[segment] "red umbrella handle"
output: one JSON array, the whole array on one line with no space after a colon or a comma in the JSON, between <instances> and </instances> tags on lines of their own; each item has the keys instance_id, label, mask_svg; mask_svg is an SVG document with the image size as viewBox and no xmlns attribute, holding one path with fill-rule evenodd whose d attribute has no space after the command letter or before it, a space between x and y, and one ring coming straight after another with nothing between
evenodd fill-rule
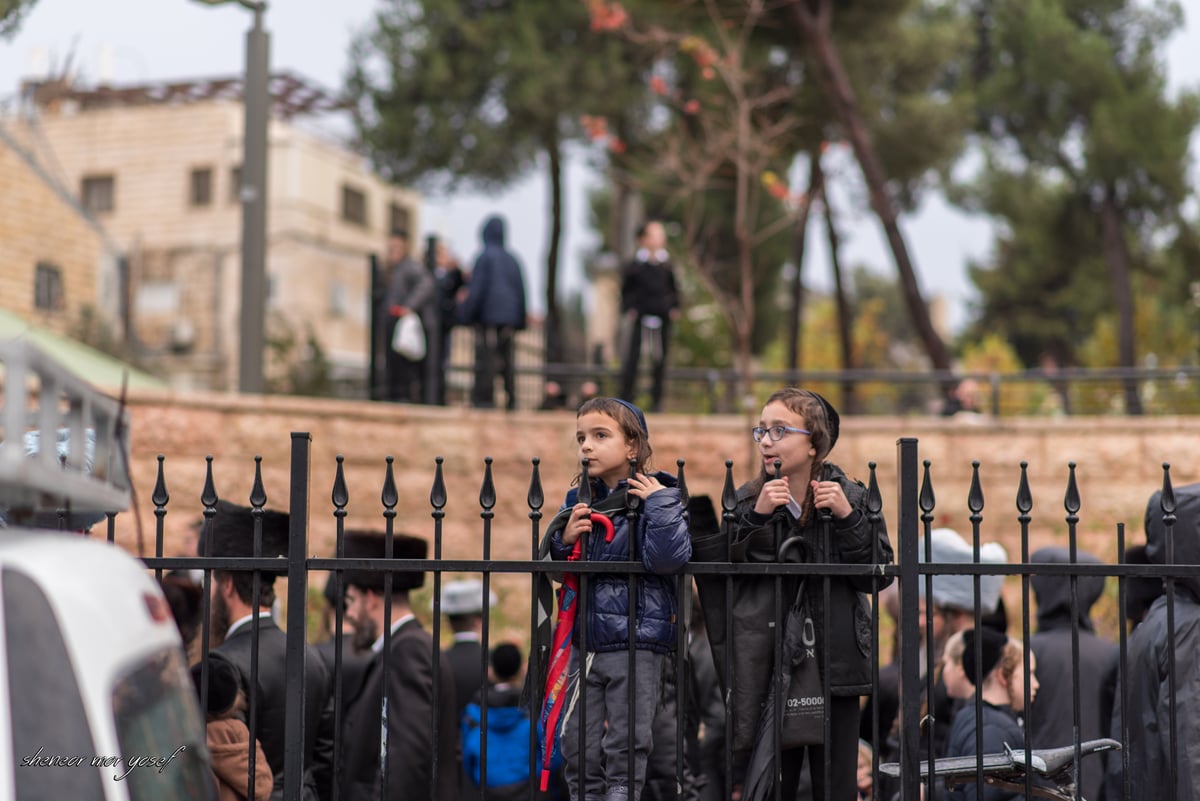
<instances>
[{"instance_id":1,"label":"red umbrella handle","mask_svg":"<svg viewBox=\"0 0 1200 801\"><path fill-rule=\"evenodd\" d=\"M594 524L599 524L605 531L605 542L612 542L615 532L612 520L606 515L596 512L592 512L589 516L590 521Z\"/></svg>"},{"instance_id":2,"label":"red umbrella handle","mask_svg":"<svg viewBox=\"0 0 1200 801\"><path fill-rule=\"evenodd\" d=\"M610 542L613 540L615 533L613 522L608 516L601 513L593 512L589 514L589 520L595 525L599 525L605 530L605 541ZM581 559L582 545L582 537L576 542L571 554L568 557L568 561L577 561Z\"/></svg>"}]
</instances>

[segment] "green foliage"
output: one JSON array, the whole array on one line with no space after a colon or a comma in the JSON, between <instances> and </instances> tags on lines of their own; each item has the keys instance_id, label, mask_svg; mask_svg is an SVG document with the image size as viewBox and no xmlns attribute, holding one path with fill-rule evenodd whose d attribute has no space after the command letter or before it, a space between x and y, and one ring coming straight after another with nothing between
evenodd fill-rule
<instances>
[{"instance_id":1,"label":"green foliage","mask_svg":"<svg viewBox=\"0 0 1200 801\"><path fill-rule=\"evenodd\" d=\"M961 373L966 374L1010 375L1024 371L1019 357L1007 339L996 333L986 334L979 340L968 343L964 346L960 361ZM1060 407L1060 401L1053 386L1043 381L1023 382L1007 381L1000 384L997 411L1002 415L1022 415L1055 413ZM991 408L987 398L979 397L980 408ZM987 391L980 386L980 392Z\"/></svg>"},{"instance_id":2,"label":"green foliage","mask_svg":"<svg viewBox=\"0 0 1200 801\"><path fill-rule=\"evenodd\" d=\"M1136 323L1137 336L1144 355L1140 366L1164 368L1197 365L1196 355L1200 350L1200 328L1196 327L1200 316L1194 303L1182 307L1176 303L1169 303L1152 293L1137 292ZM1148 412L1168 414L1189 413L1194 407L1200 383L1193 379L1174 378L1169 380L1143 383L1140 388L1140 396ZM1092 333L1080 347L1081 363L1086 367L1105 368L1117 366L1117 333L1114 315L1106 314L1099 317ZM1123 411L1120 386L1114 381L1089 383L1079 386L1077 404L1081 412L1106 413Z\"/></svg>"},{"instance_id":3,"label":"green foliage","mask_svg":"<svg viewBox=\"0 0 1200 801\"><path fill-rule=\"evenodd\" d=\"M16 33L23 18L32 8L38 0L0 0L0 39L10 38Z\"/></svg>"},{"instance_id":4,"label":"green foliage","mask_svg":"<svg viewBox=\"0 0 1200 801\"><path fill-rule=\"evenodd\" d=\"M907 345L915 345L911 323L901 295L901 290L894 275L879 273L859 264L852 272L852 281L859 314L863 313L864 304L873 303L879 307L876 313L878 324L889 342Z\"/></svg>"},{"instance_id":5,"label":"green foliage","mask_svg":"<svg viewBox=\"0 0 1200 801\"><path fill-rule=\"evenodd\" d=\"M490 189L508 184L534 168L540 155L582 135L578 120L584 110L621 108L633 102L624 87L631 86L618 40L590 32L587 10L579 3L464 3L457 0L383 0L372 24L354 40L347 89L359 106L359 134L375 165L391 180L434 188L447 188L463 181Z\"/></svg>"},{"instance_id":6,"label":"green foliage","mask_svg":"<svg viewBox=\"0 0 1200 801\"><path fill-rule=\"evenodd\" d=\"M1179 6L1170 2L1141 3L1130 0L995 0L984 5L981 26L987 33L978 54L977 108L985 163L973 182L955 195L967 207L993 215L1003 226L989 263L973 265L969 273L982 295L974 336L996 330L1008 338L1026 366L1034 366L1047 354L1063 365L1079 365L1086 357L1078 349L1103 317L1117 322L1119 352L1137 354L1135 322L1113 317L1122 300L1133 298L1136 281L1125 274L1124 263L1133 275L1172 275L1176 293L1182 272L1177 252L1195 253L1194 232L1179 210L1188 197L1189 137L1200 117L1200 97L1194 91L1168 97L1160 59L1163 42L1181 21ZM1106 209L1113 212L1120 230L1106 239L1101 221ZM1160 299L1177 307L1179 295L1164 294Z\"/></svg>"},{"instance_id":7,"label":"green foliage","mask_svg":"<svg viewBox=\"0 0 1200 801\"><path fill-rule=\"evenodd\" d=\"M852 334L853 363L864 368L902 369L906 366L895 361L896 350L885 327L886 305L881 296L855 299L856 314ZM811 295L807 306L802 340L804 345L803 363L808 371L835 372L842 367L837 335L837 306L832 298L824 295ZM899 410L920 408L923 404L920 386L888 382L875 382L856 386L854 407L858 412L875 413L894 413ZM760 360L760 366L767 371L782 371L786 369L787 348L784 342L777 340L765 350ZM840 383L806 380L804 385L829 397L839 408L848 406L844 388ZM768 392L777 387L764 388L761 384L756 388Z\"/></svg>"},{"instance_id":8,"label":"green foliage","mask_svg":"<svg viewBox=\"0 0 1200 801\"><path fill-rule=\"evenodd\" d=\"M1062 182L1052 182L1040 171L1009 173L989 168L988 178L977 187L977 203L1003 222L988 264L969 264L968 274L979 290L980 301L975 309L975 321L965 336L969 342L990 333L999 334L1010 343L1025 366L1036 366L1046 354L1062 365L1077 364L1076 345L1088 334L1099 312L1111 302L1093 214L1087 203Z\"/></svg>"},{"instance_id":9,"label":"green foliage","mask_svg":"<svg viewBox=\"0 0 1200 801\"><path fill-rule=\"evenodd\" d=\"M922 190L933 186L935 174L948 170L960 156L971 125L971 93L959 76L971 55L970 19L961 4L915 0L877 0L838 7L834 16L834 36L843 64L850 76L862 114L899 204L908 211L916 207ZM845 136L821 94L814 97L814 119L821 124L822 140L835 141ZM809 94L817 93L821 87L810 82L805 88Z\"/></svg>"}]
</instances>

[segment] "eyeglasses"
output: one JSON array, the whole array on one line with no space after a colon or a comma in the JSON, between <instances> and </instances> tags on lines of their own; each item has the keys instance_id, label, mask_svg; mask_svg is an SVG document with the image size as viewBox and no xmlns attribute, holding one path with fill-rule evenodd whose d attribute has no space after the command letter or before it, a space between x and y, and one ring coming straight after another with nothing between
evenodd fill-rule
<instances>
[{"instance_id":1,"label":"eyeglasses","mask_svg":"<svg viewBox=\"0 0 1200 801\"><path fill-rule=\"evenodd\" d=\"M787 434L792 433L808 435L812 432L804 429L780 425L776 425L768 428L760 427L754 427L751 432L754 440L757 443L761 442L767 435L771 440L776 442L780 440Z\"/></svg>"}]
</instances>

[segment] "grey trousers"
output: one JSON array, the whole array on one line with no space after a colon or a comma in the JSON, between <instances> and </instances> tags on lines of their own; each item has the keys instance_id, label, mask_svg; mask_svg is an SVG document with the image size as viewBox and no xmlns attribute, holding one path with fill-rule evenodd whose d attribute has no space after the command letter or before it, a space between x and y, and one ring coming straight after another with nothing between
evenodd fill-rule
<instances>
[{"instance_id":1,"label":"grey trousers","mask_svg":"<svg viewBox=\"0 0 1200 801\"><path fill-rule=\"evenodd\" d=\"M641 650L635 651L634 709L629 709L630 669L629 651L590 653L585 678L581 685L579 681L578 648L571 653L570 672L575 679L561 738L561 747L565 762L565 775L572 801L639 801L644 786L647 762L652 746L652 725L660 700L664 654ZM580 752L580 725L581 709L584 717L584 752ZM634 753L634 777L628 778L630 746Z\"/></svg>"}]
</instances>

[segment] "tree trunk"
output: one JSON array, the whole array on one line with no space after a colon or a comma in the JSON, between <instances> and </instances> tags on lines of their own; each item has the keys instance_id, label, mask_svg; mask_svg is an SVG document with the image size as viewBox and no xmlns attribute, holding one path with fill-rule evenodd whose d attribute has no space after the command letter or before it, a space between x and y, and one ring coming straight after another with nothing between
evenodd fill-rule
<instances>
[{"instance_id":1,"label":"tree trunk","mask_svg":"<svg viewBox=\"0 0 1200 801\"><path fill-rule=\"evenodd\" d=\"M845 289L840 260L840 237L834 220L829 197L824 198L824 214L834 282L837 311L838 336L840 345L841 369L845 371L854 370L852 331L853 325L851 305ZM842 405L849 413L856 413L857 405L853 380L846 379L842 383L843 390Z\"/></svg>"},{"instance_id":2,"label":"tree trunk","mask_svg":"<svg viewBox=\"0 0 1200 801\"><path fill-rule=\"evenodd\" d=\"M793 260L795 267L795 275L792 290L792 304L788 344L788 368L791 373L797 373L802 365L802 360L804 287L802 279L806 245L807 226L812 205L823 192L823 173L820 167L819 153L810 154L810 175L809 188L796 219L793 229Z\"/></svg>"},{"instance_id":3,"label":"tree trunk","mask_svg":"<svg viewBox=\"0 0 1200 801\"><path fill-rule=\"evenodd\" d=\"M1114 196L1114 188L1109 184L1105 188L1101 208L1101 221L1103 250L1108 269L1113 300L1118 316L1118 365L1123 368L1136 368L1133 294L1131 278L1131 260L1122 228L1121 214ZM1130 376L1122 381L1127 415L1141 415L1143 411L1136 378Z\"/></svg>"},{"instance_id":4,"label":"tree trunk","mask_svg":"<svg viewBox=\"0 0 1200 801\"><path fill-rule=\"evenodd\" d=\"M544 343L544 359L547 365L562 363L565 356L561 334L557 297L559 254L563 216L562 165L561 142L553 130L548 138L546 150L549 158L551 216L548 249L546 261L546 311L543 329Z\"/></svg>"},{"instance_id":5,"label":"tree trunk","mask_svg":"<svg viewBox=\"0 0 1200 801\"><path fill-rule=\"evenodd\" d=\"M755 322L754 291L754 248L752 228L750 221L750 183L758 179L758 175L750 175L745 168L746 161L742 156L746 151L750 138L751 121L747 104L741 101L737 105L737 153L734 159L736 171L734 225L740 281L739 299L741 310L741 324L735 328L738 337L737 350L739 356L740 378L739 397L743 406L747 409L752 399L753 389L752 339Z\"/></svg>"},{"instance_id":6,"label":"tree trunk","mask_svg":"<svg viewBox=\"0 0 1200 801\"><path fill-rule=\"evenodd\" d=\"M823 87L850 142L869 189L872 207L883 227L896 264L910 317L935 369L948 371L951 367L948 349L934 327L918 283L915 270L898 224L898 211L887 190L887 178L857 103L855 93L843 66L830 30L831 0L819 0L819 11L813 11L806 0L794 0L791 6L801 32L815 60Z\"/></svg>"}]
</instances>

